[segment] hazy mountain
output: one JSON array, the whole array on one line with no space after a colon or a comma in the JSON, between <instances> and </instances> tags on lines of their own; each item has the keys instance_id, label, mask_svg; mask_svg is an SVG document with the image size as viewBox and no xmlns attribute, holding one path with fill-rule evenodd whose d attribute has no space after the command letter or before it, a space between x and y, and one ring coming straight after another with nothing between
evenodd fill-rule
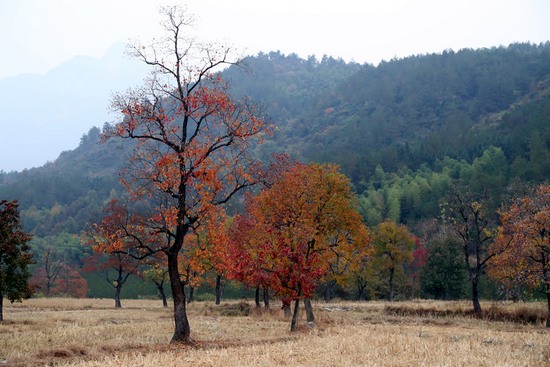
<instances>
[{"instance_id":1,"label":"hazy mountain","mask_svg":"<svg viewBox=\"0 0 550 367\"><path fill-rule=\"evenodd\" d=\"M507 188L517 178L529 184L550 179L550 43L540 45L521 44L477 50L446 51L440 54L418 55L374 65L360 65L330 58L319 60L272 52L247 59L251 74L231 66L221 75L230 81L235 95L248 95L265 106L277 131L257 152L266 160L272 152L289 152L295 159L337 163L350 178L360 199L361 211L370 225L389 217L397 221L409 222L437 216L451 180L460 179L477 191L492 190L491 208L497 208ZM65 231L76 233L101 213L105 201L119 190L116 171L122 162L124 146L116 144L98 144L100 129L90 127L103 125L103 119L86 113L73 116L71 122L89 132L81 137L78 148L64 152L49 165L19 173L0 174L0 198L20 199L24 226L39 236ZM50 92L48 98L57 108L35 101L36 95L26 99L28 115L45 117L32 106L40 104L53 115L62 106L72 107L71 103L87 104L69 93L53 98ZM47 75L58 74L68 78L88 70L100 80L108 75L105 69L83 68L84 61L96 66L99 61L83 59ZM92 77L81 76L90 86L99 89ZM103 85L106 101L112 91ZM78 102L66 102L71 97Z\"/></svg>"},{"instance_id":2,"label":"hazy mountain","mask_svg":"<svg viewBox=\"0 0 550 367\"><path fill-rule=\"evenodd\" d=\"M93 126L102 126L104 122L114 119L108 112L110 98L113 92L120 91L132 86L140 85L147 71L142 64L124 54L124 45L115 43L102 59L83 56L79 56L58 66L44 75L27 74L0 80L0 99L2 103L2 114L0 118L0 127L3 138L0 147L0 170L8 171L39 166L58 157L61 151L73 149L78 146L80 137Z\"/></svg>"}]
</instances>

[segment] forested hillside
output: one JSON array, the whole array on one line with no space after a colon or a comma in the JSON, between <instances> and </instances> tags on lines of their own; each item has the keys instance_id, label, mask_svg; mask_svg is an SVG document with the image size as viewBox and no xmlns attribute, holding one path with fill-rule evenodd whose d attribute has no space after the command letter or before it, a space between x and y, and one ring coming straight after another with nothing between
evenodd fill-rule
<instances>
[{"instance_id":1,"label":"forested hillside","mask_svg":"<svg viewBox=\"0 0 550 367\"><path fill-rule=\"evenodd\" d=\"M487 198L491 210L497 210L513 182L536 183L550 179L550 44L521 44L477 50L467 49L386 61L376 66L351 63L326 57L320 60L273 52L248 58L246 70L230 66L221 76L229 81L234 95L248 95L263 105L277 131L256 151L265 161L274 152L285 152L301 162L336 162L350 179L358 196L361 214L371 227L388 218L411 225L423 220L437 217L453 181L460 180L473 191ZM78 248L78 239L67 235L80 233L90 222L98 219L107 201L120 193L117 170L123 163L125 145L99 144L100 128L94 127L82 138L78 149L62 153L56 161L42 167L17 173L0 173L0 198L19 199L24 228L34 234L36 243L56 243L56 238L63 238L64 247Z\"/></svg>"}]
</instances>

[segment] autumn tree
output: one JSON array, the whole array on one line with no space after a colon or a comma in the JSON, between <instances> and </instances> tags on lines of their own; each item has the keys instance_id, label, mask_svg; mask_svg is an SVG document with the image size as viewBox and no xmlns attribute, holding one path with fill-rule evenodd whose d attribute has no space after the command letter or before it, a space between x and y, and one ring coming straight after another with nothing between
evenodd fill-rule
<instances>
[{"instance_id":1,"label":"autumn tree","mask_svg":"<svg viewBox=\"0 0 550 367\"><path fill-rule=\"evenodd\" d=\"M105 275L105 279L114 289L115 308L121 308L121 294L123 286L132 275L138 276L138 273L141 263L124 251L114 251L112 252L97 252L85 260L84 271L102 271Z\"/></svg>"},{"instance_id":2,"label":"autumn tree","mask_svg":"<svg viewBox=\"0 0 550 367\"><path fill-rule=\"evenodd\" d=\"M63 265L58 275L55 287L55 292L54 294L62 296L67 296L79 298L86 298L88 291L88 285L86 280L82 276L81 271L73 266L63 264Z\"/></svg>"},{"instance_id":3,"label":"autumn tree","mask_svg":"<svg viewBox=\"0 0 550 367\"><path fill-rule=\"evenodd\" d=\"M300 299L307 302L315 289L328 273L335 256L350 258L355 247L368 247L369 238L367 229L363 224L355 206L355 197L350 188L348 179L335 165L303 164L295 164L277 178L270 187L261 191L256 197L249 197L246 207L246 213L236 219L236 224L246 231L240 238L245 244L246 252L240 253L236 256L248 257L246 264L252 264L251 268L243 271L256 271L261 268L261 275L281 299L295 301L290 331L296 330ZM308 318L314 318L310 308Z\"/></svg>"},{"instance_id":4,"label":"autumn tree","mask_svg":"<svg viewBox=\"0 0 550 367\"><path fill-rule=\"evenodd\" d=\"M392 303L395 293L395 284L396 276L400 274L404 274L404 265L413 261L413 250L417 239L410 233L405 225L399 225L392 220L388 219L379 224L376 228L373 234L373 242L375 249L375 259L382 278L387 279L388 289L388 300Z\"/></svg>"},{"instance_id":5,"label":"autumn tree","mask_svg":"<svg viewBox=\"0 0 550 367\"><path fill-rule=\"evenodd\" d=\"M510 208L499 210L502 227L495 241L491 247L491 251L497 254L489 270L492 277L504 282L511 281L539 291L546 295L547 300L548 316L545 326L550 327L550 184L546 183L538 186L533 194L525 197L516 199Z\"/></svg>"},{"instance_id":6,"label":"autumn tree","mask_svg":"<svg viewBox=\"0 0 550 367\"><path fill-rule=\"evenodd\" d=\"M452 192L448 204L445 208L443 214L443 219L449 223L454 231L458 238L463 258L467 269L472 291L471 295L475 317L480 317L482 313L481 306L479 300L479 283L482 276L485 272L487 265L497 253L492 251L489 247L496 234L495 225L491 220L486 207L482 200L474 198L476 197L466 189L456 186Z\"/></svg>"},{"instance_id":7,"label":"autumn tree","mask_svg":"<svg viewBox=\"0 0 550 367\"><path fill-rule=\"evenodd\" d=\"M149 253L139 250L139 246L147 246L159 240L158 236L149 233L146 220L142 215L131 213L128 205L117 200L111 200L105 209L105 214L100 223L93 224L84 234L83 239L84 245L90 247L94 253L86 261L84 269L88 271L104 271L107 282L115 288L115 307L120 308L122 303L120 299L122 288L131 275L137 275L140 266L145 264L139 261Z\"/></svg>"},{"instance_id":8,"label":"autumn tree","mask_svg":"<svg viewBox=\"0 0 550 367\"><path fill-rule=\"evenodd\" d=\"M229 278L237 280L255 289L255 297L256 307L260 309L260 297L262 293L265 311L270 309L270 282L271 272L263 265L264 259L263 247L259 247L257 242L253 240L255 235L254 232L257 228L255 219L247 215L240 215L232 224L229 235L230 239L227 244L224 251L225 255L226 264L225 268ZM291 159L287 153L272 154L270 164L261 171L260 178L260 183L264 189L268 189L275 184L275 182L297 162ZM251 203L253 197L247 196L247 203ZM289 304L284 302L284 308L285 312L290 309L285 307Z\"/></svg>"},{"instance_id":9,"label":"autumn tree","mask_svg":"<svg viewBox=\"0 0 550 367\"><path fill-rule=\"evenodd\" d=\"M45 297L51 297L53 288L56 286L58 278L65 265L63 260L61 257L59 252L53 244L54 243L49 243L44 246L38 246L41 253L40 257L38 258L37 265L31 280L36 286L42 290Z\"/></svg>"},{"instance_id":10,"label":"autumn tree","mask_svg":"<svg viewBox=\"0 0 550 367\"><path fill-rule=\"evenodd\" d=\"M259 242L255 241L256 220L248 215L238 215L231 229L231 241L226 249L227 257L227 269L228 277L239 281L256 290L255 299L257 308L260 308L260 292L264 292L264 306L266 310L269 309L269 290L271 283L271 273L265 263L265 255L266 247ZM252 200L249 196L247 200Z\"/></svg>"},{"instance_id":11,"label":"autumn tree","mask_svg":"<svg viewBox=\"0 0 550 367\"><path fill-rule=\"evenodd\" d=\"M11 201L3 200L0 203L0 321L3 321L3 300L5 296L11 302L20 301L31 296L32 290L28 283L30 276L28 269L28 265L32 264L32 257L28 243L31 240L31 236L23 231L20 222L18 204L16 200Z\"/></svg>"},{"instance_id":12,"label":"autumn tree","mask_svg":"<svg viewBox=\"0 0 550 367\"><path fill-rule=\"evenodd\" d=\"M163 10L167 19L164 25L167 36L147 46L139 44L132 46L131 53L152 68L151 76L144 88L113 96L113 108L123 113L122 119L102 132L105 139L122 139L135 141L135 147L122 176L124 186L135 200L155 198L155 213L149 218L155 223L154 231L165 236L167 240L142 246L140 251L151 254L162 253L166 256L171 289L173 297L175 327L172 342L191 343L191 332L186 309L185 282L181 276L179 265L180 252L185 252L185 239L188 234L216 217L221 205L228 202L238 191L254 183L257 167L247 154L252 144L267 130L260 111L248 98L236 99L230 95L227 85L216 72L225 66L242 64L240 60L232 55L232 48L202 44L187 36L191 18L177 7Z\"/></svg>"},{"instance_id":13,"label":"autumn tree","mask_svg":"<svg viewBox=\"0 0 550 367\"><path fill-rule=\"evenodd\" d=\"M168 275L168 270L166 265L164 259L156 259L155 257L151 257L147 263L147 268L141 270L141 275L144 279L152 281L155 285L157 289L159 296L163 303L163 307L168 307L167 297L165 292L164 285Z\"/></svg>"}]
</instances>

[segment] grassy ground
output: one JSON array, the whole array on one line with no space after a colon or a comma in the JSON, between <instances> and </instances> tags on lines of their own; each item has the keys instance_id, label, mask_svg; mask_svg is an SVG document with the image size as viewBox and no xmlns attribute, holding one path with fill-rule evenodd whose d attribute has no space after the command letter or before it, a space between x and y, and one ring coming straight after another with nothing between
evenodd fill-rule
<instances>
[{"instance_id":1,"label":"grassy ground","mask_svg":"<svg viewBox=\"0 0 550 367\"><path fill-rule=\"evenodd\" d=\"M252 314L248 316L226 316L226 307L203 302L190 304L189 314L195 346L169 345L173 328L171 309L163 309L159 301L123 300L123 309L114 309L112 300L33 299L19 304L5 304L4 314L5 322L0 324L0 366L159 366L404 366L550 366L550 331L540 322L529 324L474 319L464 313L434 312L434 310L463 310L469 308L469 303L423 301L395 303L390 306L382 302L314 304L318 327L302 326L298 333L288 333L289 322L278 308L271 314ZM484 308L505 309L512 314L534 309L543 313L544 304L519 305L515 304L494 306L482 303Z\"/></svg>"}]
</instances>

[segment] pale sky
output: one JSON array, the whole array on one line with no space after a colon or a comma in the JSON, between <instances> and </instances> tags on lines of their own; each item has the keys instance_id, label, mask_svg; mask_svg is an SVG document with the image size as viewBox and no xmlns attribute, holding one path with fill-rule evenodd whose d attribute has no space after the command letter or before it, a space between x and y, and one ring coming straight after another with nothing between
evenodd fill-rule
<instances>
[{"instance_id":1,"label":"pale sky","mask_svg":"<svg viewBox=\"0 0 550 367\"><path fill-rule=\"evenodd\" d=\"M159 5L176 3L185 5L197 18L197 30L205 40L224 40L250 53L275 51L294 52L303 57L325 54L359 62L377 63L381 60L449 49L489 47L524 41L540 42L550 40L550 0L379 0L375 1L339 0L281 0L273 1L251 0L189 0L185 1L145 0L0 0L0 78L26 73L43 73L76 55L102 56L113 43L130 39L148 40L159 32Z\"/></svg>"},{"instance_id":2,"label":"pale sky","mask_svg":"<svg viewBox=\"0 0 550 367\"><path fill-rule=\"evenodd\" d=\"M281 50L284 54L295 53L303 57L311 55L340 57L347 61L376 64L381 60L453 49L489 47L528 41L538 43L550 40L550 0L379 0L375 1L341 0L336 1L314 0L189 0L185 1L145 0L0 0L0 80L26 73L44 74L56 66L78 55L91 56L100 59L114 43L137 39L145 42L160 34L158 6L175 4L184 5L197 17L196 30L200 38L206 40L218 40L228 43L249 54ZM17 168L28 167L38 164L28 162ZM62 146L59 151L76 148L76 146ZM9 127L3 126L0 115L0 125L4 133Z\"/></svg>"}]
</instances>

